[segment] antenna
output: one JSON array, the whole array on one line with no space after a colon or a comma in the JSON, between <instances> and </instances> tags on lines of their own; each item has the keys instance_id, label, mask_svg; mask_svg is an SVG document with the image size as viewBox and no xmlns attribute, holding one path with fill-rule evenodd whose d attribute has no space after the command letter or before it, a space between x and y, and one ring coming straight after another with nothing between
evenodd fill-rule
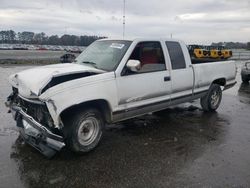
<instances>
[{"instance_id":1,"label":"antenna","mask_svg":"<svg viewBox=\"0 0 250 188\"><path fill-rule=\"evenodd\" d=\"M126 3L125 0L123 0L123 40L125 36L125 7L126 9L125 4Z\"/></svg>"}]
</instances>

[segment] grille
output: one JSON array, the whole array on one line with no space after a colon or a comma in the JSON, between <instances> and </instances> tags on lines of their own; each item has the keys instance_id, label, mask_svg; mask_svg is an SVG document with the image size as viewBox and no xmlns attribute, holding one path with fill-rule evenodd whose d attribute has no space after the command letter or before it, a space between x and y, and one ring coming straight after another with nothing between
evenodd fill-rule
<instances>
[{"instance_id":1,"label":"grille","mask_svg":"<svg viewBox=\"0 0 250 188\"><path fill-rule=\"evenodd\" d=\"M45 126L49 127L53 127L54 124L46 105L44 104L39 104L27 101L18 96L17 98L17 102L18 104L22 109L25 112L32 117L38 122Z\"/></svg>"}]
</instances>

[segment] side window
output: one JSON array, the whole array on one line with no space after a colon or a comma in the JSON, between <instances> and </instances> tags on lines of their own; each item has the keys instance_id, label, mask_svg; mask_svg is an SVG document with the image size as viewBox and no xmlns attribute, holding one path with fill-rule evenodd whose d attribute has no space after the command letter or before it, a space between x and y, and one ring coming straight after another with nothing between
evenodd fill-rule
<instances>
[{"instance_id":1,"label":"side window","mask_svg":"<svg viewBox=\"0 0 250 188\"><path fill-rule=\"evenodd\" d=\"M142 73L158 71L166 70L165 61L163 53L160 42L141 42L136 45L136 46L129 59L130 60L139 60L141 63L141 68L139 72L137 73ZM137 74L135 73L131 73L127 72L127 74Z\"/></svg>"},{"instance_id":2,"label":"side window","mask_svg":"<svg viewBox=\"0 0 250 188\"><path fill-rule=\"evenodd\" d=\"M173 70L177 69L181 69L186 68L186 65L184 57L183 52L179 43L178 42L168 41L167 40L166 45L170 56L172 68Z\"/></svg>"}]
</instances>

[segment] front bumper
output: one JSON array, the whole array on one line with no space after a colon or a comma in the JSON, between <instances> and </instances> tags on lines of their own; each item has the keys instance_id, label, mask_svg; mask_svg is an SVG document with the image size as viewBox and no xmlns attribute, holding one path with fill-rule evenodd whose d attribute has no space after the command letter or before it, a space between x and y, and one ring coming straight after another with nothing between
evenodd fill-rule
<instances>
[{"instance_id":1,"label":"front bumper","mask_svg":"<svg viewBox=\"0 0 250 188\"><path fill-rule=\"evenodd\" d=\"M9 101L4 104L11 109L9 110L12 112L13 116L17 123L17 127L19 127L20 133L24 140L39 151L44 155L49 158L53 157L56 153L56 152L61 150L65 145L63 137L59 135L52 133L49 129L42 125L33 118L23 111L20 107L11 105L10 105Z\"/></svg>"}]
</instances>

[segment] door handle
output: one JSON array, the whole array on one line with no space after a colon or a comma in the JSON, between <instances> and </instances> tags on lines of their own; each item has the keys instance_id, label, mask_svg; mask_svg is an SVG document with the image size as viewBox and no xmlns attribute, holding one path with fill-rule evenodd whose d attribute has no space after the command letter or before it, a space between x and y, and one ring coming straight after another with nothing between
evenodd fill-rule
<instances>
[{"instance_id":1,"label":"door handle","mask_svg":"<svg viewBox=\"0 0 250 188\"><path fill-rule=\"evenodd\" d=\"M169 76L168 76L164 77L164 79L165 83L166 81L170 81L171 79L171 77Z\"/></svg>"}]
</instances>

